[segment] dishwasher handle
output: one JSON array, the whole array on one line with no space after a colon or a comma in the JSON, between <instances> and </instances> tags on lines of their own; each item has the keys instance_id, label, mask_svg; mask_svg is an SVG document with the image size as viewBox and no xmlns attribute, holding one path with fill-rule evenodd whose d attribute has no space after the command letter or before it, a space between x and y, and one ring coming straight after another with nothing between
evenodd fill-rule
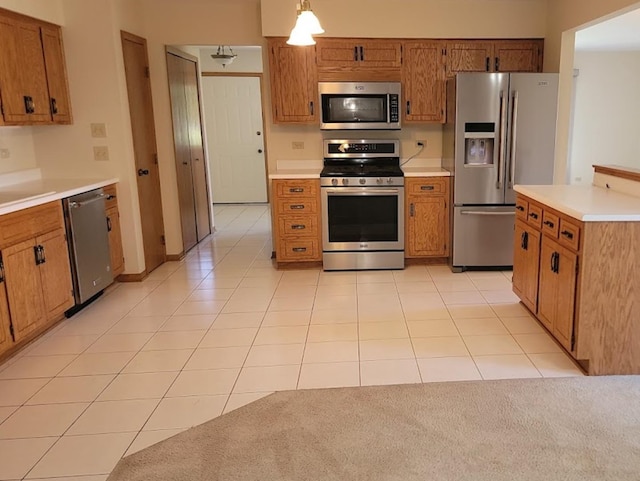
<instances>
[{"instance_id":1,"label":"dishwasher handle","mask_svg":"<svg viewBox=\"0 0 640 481\"><path fill-rule=\"evenodd\" d=\"M73 201L69 202L69 207L72 208L78 208L106 198L107 196L103 193L99 194L98 193L95 197L85 201L81 201L79 202Z\"/></svg>"}]
</instances>

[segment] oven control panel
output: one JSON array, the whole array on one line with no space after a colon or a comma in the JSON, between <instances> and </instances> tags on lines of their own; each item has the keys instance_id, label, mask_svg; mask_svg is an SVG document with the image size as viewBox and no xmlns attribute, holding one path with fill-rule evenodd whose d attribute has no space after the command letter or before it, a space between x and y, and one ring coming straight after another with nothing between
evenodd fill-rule
<instances>
[{"instance_id":1,"label":"oven control panel","mask_svg":"<svg viewBox=\"0 0 640 481\"><path fill-rule=\"evenodd\" d=\"M383 186L398 187L404 186L404 177L359 177L355 176L353 177L332 178L330 177L321 177L321 187L379 187Z\"/></svg>"}]
</instances>

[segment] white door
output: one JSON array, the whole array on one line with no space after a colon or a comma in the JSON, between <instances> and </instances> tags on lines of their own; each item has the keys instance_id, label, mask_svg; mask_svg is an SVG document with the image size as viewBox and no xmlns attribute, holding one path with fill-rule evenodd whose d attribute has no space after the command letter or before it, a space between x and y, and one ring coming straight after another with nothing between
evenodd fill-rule
<instances>
[{"instance_id":1,"label":"white door","mask_svg":"<svg viewBox=\"0 0 640 481\"><path fill-rule=\"evenodd\" d=\"M248 203L267 202L267 188L266 179L260 81L259 77L205 76L202 83L207 141L210 162L213 203Z\"/></svg>"}]
</instances>

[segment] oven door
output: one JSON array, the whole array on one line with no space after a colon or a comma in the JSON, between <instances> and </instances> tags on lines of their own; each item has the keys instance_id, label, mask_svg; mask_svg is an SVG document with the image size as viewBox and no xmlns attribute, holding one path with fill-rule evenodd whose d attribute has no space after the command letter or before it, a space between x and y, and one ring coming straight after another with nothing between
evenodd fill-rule
<instances>
[{"instance_id":1,"label":"oven door","mask_svg":"<svg viewBox=\"0 0 640 481\"><path fill-rule=\"evenodd\" d=\"M394 187L322 187L323 251L327 252L362 251L360 252L392 250L399 251L404 250L404 186Z\"/></svg>"}]
</instances>

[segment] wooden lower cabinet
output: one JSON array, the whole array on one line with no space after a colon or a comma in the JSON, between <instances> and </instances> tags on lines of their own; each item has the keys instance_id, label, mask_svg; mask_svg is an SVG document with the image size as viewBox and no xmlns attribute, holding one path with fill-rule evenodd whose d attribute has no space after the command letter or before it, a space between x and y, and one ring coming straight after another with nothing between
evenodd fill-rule
<instances>
[{"instance_id":1,"label":"wooden lower cabinet","mask_svg":"<svg viewBox=\"0 0 640 481\"><path fill-rule=\"evenodd\" d=\"M322 244L320 224L320 191L319 180L313 179L277 179L272 181L272 209L274 240L277 263L308 262L318 262L322 260Z\"/></svg>"},{"instance_id":2,"label":"wooden lower cabinet","mask_svg":"<svg viewBox=\"0 0 640 481\"><path fill-rule=\"evenodd\" d=\"M4 280L4 271L2 265L2 261L0 261L0 355L9 349L13 346L13 341L11 333L11 321L9 312L8 303Z\"/></svg>"},{"instance_id":3,"label":"wooden lower cabinet","mask_svg":"<svg viewBox=\"0 0 640 481\"><path fill-rule=\"evenodd\" d=\"M38 237L36 241L41 250L41 263L39 267L39 271L47 321L53 320L75 305L71 276L71 272L66 235L63 228Z\"/></svg>"},{"instance_id":4,"label":"wooden lower cabinet","mask_svg":"<svg viewBox=\"0 0 640 481\"><path fill-rule=\"evenodd\" d=\"M106 210L110 250L111 270L115 279L118 276L124 272L124 258L121 233L120 217L119 215L118 206L110 208Z\"/></svg>"},{"instance_id":5,"label":"wooden lower cabinet","mask_svg":"<svg viewBox=\"0 0 640 481\"><path fill-rule=\"evenodd\" d=\"M405 245L407 258L436 257L447 257L449 252L449 182L448 178L427 177L423 178L405 178L405 193L406 197L405 208Z\"/></svg>"},{"instance_id":6,"label":"wooden lower cabinet","mask_svg":"<svg viewBox=\"0 0 640 481\"><path fill-rule=\"evenodd\" d=\"M541 236L539 232L529 226L524 222L518 219L515 224L514 247L513 290L520 297L522 301L532 312L536 312L538 299L538 277L540 262L540 250Z\"/></svg>"}]
</instances>

